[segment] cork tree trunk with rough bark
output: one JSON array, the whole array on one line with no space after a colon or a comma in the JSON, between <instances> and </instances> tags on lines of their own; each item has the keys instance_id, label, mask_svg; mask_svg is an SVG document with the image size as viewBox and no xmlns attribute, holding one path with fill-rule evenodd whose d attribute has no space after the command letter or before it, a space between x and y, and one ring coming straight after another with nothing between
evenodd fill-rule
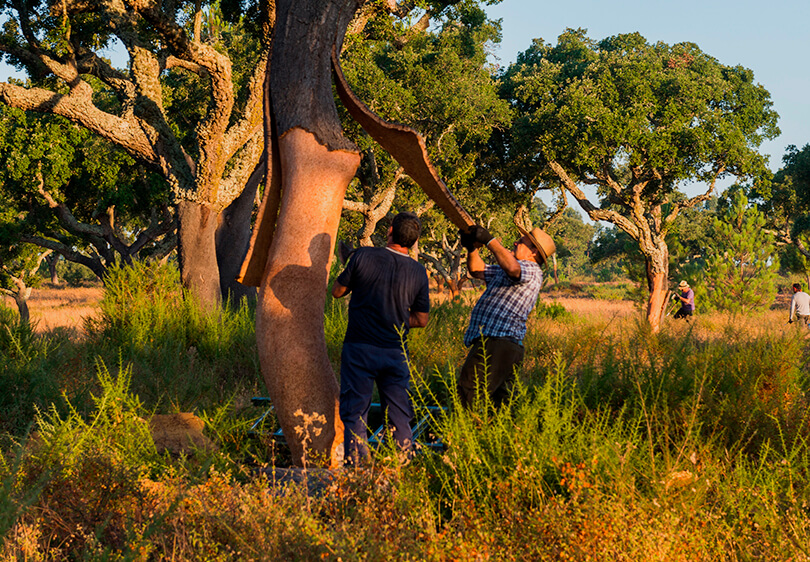
<instances>
[{"instance_id":1,"label":"cork tree trunk with rough bark","mask_svg":"<svg viewBox=\"0 0 810 562\"><path fill-rule=\"evenodd\" d=\"M266 158L269 164L264 198L257 221L250 256L243 269L243 283L260 286L256 325L259 355L264 379L278 418L296 463L330 465L339 463L343 429L338 414L338 384L327 355L323 321L329 263L333 251L345 192L361 160L357 147L343 136L332 92L331 54L333 46L340 46L345 30L358 7L358 2L288 1L277 2L272 51L269 66L269 91L265 106Z\"/></svg>"},{"instance_id":2,"label":"cork tree trunk with rough bark","mask_svg":"<svg viewBox=\"0 0 810 562\"><path fill-rule=\"evenodd\" d=\"M342 461L343 428L338 415L338 384L327 356L323 322L328 272L346 190L360 163L359 149L343 135L333 96L333 74L339 96L351 116L390 154L459 228L473 221L448 191L428 159L423 139L411 128L382 121L350 91L337 59L346 29L360 5L357 0L286 0L277 2L265 113L267 175L265 192L240 278L244 284L260 286L257 313L257 342L264 380L295 462L301 465L316 463L333 467Z\"/></svg>"}]
</instances>

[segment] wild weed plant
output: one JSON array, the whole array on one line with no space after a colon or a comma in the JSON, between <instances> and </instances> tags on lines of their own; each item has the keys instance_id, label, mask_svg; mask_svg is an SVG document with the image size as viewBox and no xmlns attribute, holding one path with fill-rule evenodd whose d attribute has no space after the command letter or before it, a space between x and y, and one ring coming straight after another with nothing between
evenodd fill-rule
<instances>
[{"instance_id":1,"label":"wild weed plant","mask_svg":"<svg viewBox=\"0 0 810 562\"><path fill-rule=\"evenodd\" d=\"M210 408L238 395L239 405L245 405L262 387L255 335L255 313L248 301L218 310L206 310L199 306L193 297L180 288L178 272L173 265L138 263L131 267L122 267L111 270L101 304L101 314L87 325L87 344L107 361L120 354L123 361L133 366L133 390L151 403L162 402L165 409L187 411L202 407Z\"/></svg>"},{"instance_id":2,"label":"wild weed plant","mask_svg":"<svg viewBox=\"0 0 810 562\"><path fill-rule=\"evenodd\" d=\"M2 351L15 376L49 368L62 397L44 389L28 391L34 403L54 405L16 411L17 422L2 447L0 523L6 531L0 558L42 560L84 559L519 560L810 560L810 501L807 402L807 344L798 331L756 330L708 316L696 318L692 325L666 324L658 335L634 320L584 321L552 305L539 309L530 320L524 364L507 404L495 409L484 393L469 411L460 406L455 389L456 373L467 352L461 341L472 304L460 298L434 307L427 328L410 332L414 408L429 418L431 446L404 465L390 447L380 447L370 467L337 472L319 496L268 482L257 467L278 461L265 441L249 436L249 425L261 412L246 407L246 397L261 391L250 306L206 316L177 291L175 271L145 269L110 286L100 321L89 327L86 341L20 339L23 353ZM160 409L195 409L206 422L206 433L217 449L184 459L158 454L143 420ZM337 367L347 315L344 301L327 299L325 322L329 356Z\"/></svg>"},{"instance_id":3,"label":"wild weed plant","mask_svg":"<svg viewBox=\"0 0 810 562\"><path fill-rule=\"evenodd\" d=\"M55 366L64 356L71 343L62 333L47 338L37 334L31 324L20 322L19 317L15 312L0 304L0 435L6 434L21 435L27 430L32 422L37 407L47 407L51 404L60 400L61 391L60 382L54 375Z\"/></svg>"}]
</instances>

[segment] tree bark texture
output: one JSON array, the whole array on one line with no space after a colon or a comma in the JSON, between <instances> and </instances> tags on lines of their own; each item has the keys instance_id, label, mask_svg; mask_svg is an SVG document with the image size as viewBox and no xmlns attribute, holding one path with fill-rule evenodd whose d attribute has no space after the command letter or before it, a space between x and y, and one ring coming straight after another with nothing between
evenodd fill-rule
<instances>
[{"instance_id":1,"label":"tree bark texture","mask_svg":"<svg viewBox=\"0 0 810 562\"><path fill-rule=\"evenodd\" d=\"M266 273L260 289L257 317L257 340L263 375L280 423L295 460L300 463L317 462L333 465L341 461L337 449L342 440L342 425L338 416L338 384L328 359L323 324L323 317L330 259L333 251L345 190L359 163L358 152L330 151L318 141L314 135L300 128L294 128L279 139L282 174L282 199L273 242L270 248ZM309 429L310 443L304 443L298 429L306 429L306 418L316 414L324 417Z\"/></svg>"},{"instance_id":2,"label":"tree bark texture","mask_svg":"<svg viewBox=\"0 0 810 562\"><path fill-rule=\"evenodd\" d=\"M669 263L668 249L664 243L663 247L658 247L656 251L646 255L647 277L649 296L646 314L648 322L654 334L660 330L661 323L667 303Z\"/></svg>"},{"instance_id":3,"label":"tree bark texture","mask_svg":"<svg viewBox=\"0 0 810 562\"><path fill-rule=\"evenodd\" d=\"M22 324L28 325L30 322L30 314L28 304L28 297L30 294L30 289L27 294L15 293L15 302L20 316L20 320Z\"/></svg>"},{"instance_id":4,"label":"tree bark texture","mask_svg":"<svg viewBox=\"0 0 810 562\"><path fill-rule=\"evenodd\" d=\"M220 280L221 295L235 304L245 298L255 299L257 293L255 287L247 286L236 281L248 249L251 235L251 218L259 184L264 180L267 171L266 158L262 158L249 179L242 193L220 214L215 243Z\"/></svg>"},{"instance_id":5,"label":"tree bark texture","mask_svg":"<svg viewBox=\"0 0 810 562\"><path fill-rule=\"evenodd\" d=\"M303 465L314 463L335 466L341 461L340 448L344 434L338 414L339 387L327 355L323 318L329 268L346 189L360 162L359 150L343 135L332 94L331 49L341 44L345 30L359 5L357 1L286 0L276 3L276 24L269 72L271 117L274 127L265 154L270 163L277 156L279 166L271 166L270 185L280 186L280 199L273 188L265 195L259 228L255 232L251 250L263 255L262 240L269 241L266 254L258 257L263 262L257 314L257 340L263 376L281 426L295 462Z\"/></svg>"},{"instance_id":6,"label":"tree bark texture","mask_svg":"<svg viewBox=\"0 0 810 562\"><path fill-rule=\"evenodd\" d=\"M12 276L12 280L15 286L15 291L3 290L3 292L13 297L20 317L21 324L28 325L30 322L30 313L28 305L28 301L32 292L32 288L26 285L26 283L20 278Z\"/></svg>"},{"instance_id":7,"label":"tree bark texture","mask_svg":"<svg viewBox=\"0 0 810 562\"><path fill-rule=\"evenodd\" d=\"M60 282L57 271L57 263L59 259L59 254L52 254L47 260L50 280L53 285L59 285Z\"/></svg>"},{"instance_id":8,"label":"tree bark texture","mask_svg":"<svg viewBox=\"0 0 810 562\"><path fill-rule=\"evenodd\" d=\"M177 248L181 281L184 287L188 288L201 305L210 309L219 306L221 298L220 289L220 278L217 261L215 235L218 224L218 214L204 204L184 200L177 203L178 221L183 227L178 230L178 241Z\"/></svg>"}]
</instances>

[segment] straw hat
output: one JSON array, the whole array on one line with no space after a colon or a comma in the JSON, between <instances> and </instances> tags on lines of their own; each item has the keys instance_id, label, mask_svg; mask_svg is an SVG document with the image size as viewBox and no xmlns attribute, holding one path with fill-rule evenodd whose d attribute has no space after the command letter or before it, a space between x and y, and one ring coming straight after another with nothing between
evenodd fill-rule
<instances>
[{"instance_id":1,"label":"straw hat","mask_svg":"<svg viewBox=\"0 0 810 562\"><path fill-rule=\"evenodd\" d=\"M681 280L679 284L679 288L683 289L687 289L689 288L689 284L685 280Z\"/></svg>"},{"instance_id":2,"label":"straw hat","mask_svg":"<svg viewBox=\"0 0 810 562\"><path fill-rule=\"evenodd\" d=\"M556 247L551 237L544 231L536 226L531 231L527 231L519 225L516 225L521 234L528 237L534 245L539 251L542 259L542 263L547 263L549 257L556 252Z\"/></svg>"}]
</instances>

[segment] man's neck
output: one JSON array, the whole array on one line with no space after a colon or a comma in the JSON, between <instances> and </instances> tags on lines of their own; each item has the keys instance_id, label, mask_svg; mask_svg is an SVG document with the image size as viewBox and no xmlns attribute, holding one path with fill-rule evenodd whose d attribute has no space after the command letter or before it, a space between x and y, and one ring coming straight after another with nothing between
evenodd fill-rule
<instances>
[{"instance_id":1,"label":"man's neck","mask_svg":"<svg viewBox=\"0 0 810 562\"><path fill-rule=\"evenodd\" d=\"M408 248L406 248L398 244L392 242L388 244L387 244L386 248L395 252L400 253L407 255L408 255Z\"/></svg>"}]
</instances>

